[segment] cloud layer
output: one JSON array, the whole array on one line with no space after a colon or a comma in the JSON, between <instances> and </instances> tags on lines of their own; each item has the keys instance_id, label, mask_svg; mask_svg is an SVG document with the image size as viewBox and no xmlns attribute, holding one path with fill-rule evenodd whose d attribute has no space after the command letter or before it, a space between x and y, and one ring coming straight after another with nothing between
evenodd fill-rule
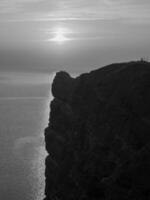
<instances>
[{"instance_id":1,"label":"cloud layer","mask_svg":"<svg viewBox=\"0 0 150 200\"><path fill-rule=\"evenodd\" d=\"M138 59L143 56L148 56L150 51L150 42L149 38L150 32L150 0L0 0L0 7L0 70L4 70L37 71L44 72L53 71L61 69L66 69L72 71L86 71L87 67L91 68L106 64L113 62L125 60ZM64 34L63 36L69 39L64 45L60 45L56 42L51 42L57 35L57 30L62 29Z\"/></svg>"},{"instance_id":2,"label":"cloud layer","mask_svg":"<svg viewBox=\"0 0 150 200\"><path fill-rule=\"evenodd\" d=\"M150 11L149 13L150 5L150 1L148 0L109 0L51 0L2 0L0 3L0 10L1 20L8 20L12 19L17 20L59 20L63 19L68 20L83 20L118 19L128 19L132 21L139 22L148 21L150 18Z\"/></svg>"}]
</instances>

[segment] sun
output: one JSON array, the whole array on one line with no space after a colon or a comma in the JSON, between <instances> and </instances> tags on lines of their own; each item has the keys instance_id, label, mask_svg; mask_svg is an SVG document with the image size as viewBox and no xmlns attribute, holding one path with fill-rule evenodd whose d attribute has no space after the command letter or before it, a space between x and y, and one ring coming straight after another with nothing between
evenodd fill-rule
<instances>
[{"instance_id":1,"label":"sun","mask_svg":"<svg viewBox=\"0 0 150 200\"><path fill-rule=\"evenodd\" d=\"M59 44L61 44L70 39L68 37L67 39L66 33L67 35L67 31L66 30L62 28L58 28L54 33L54 37L50 40Z\"/></svg>"}]
</instances>

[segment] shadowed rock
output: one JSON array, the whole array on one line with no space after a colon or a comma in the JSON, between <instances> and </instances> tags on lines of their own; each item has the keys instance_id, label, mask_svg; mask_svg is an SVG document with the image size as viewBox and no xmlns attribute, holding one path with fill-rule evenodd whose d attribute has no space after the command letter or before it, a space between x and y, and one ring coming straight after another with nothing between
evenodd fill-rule
<instances>
[{"instance_id":1,"label":"shadowed rock","mask_svg":"<svg viewBox=\"0 0 150 200\"><path fill-rule=\"evenodd\" d=\"M138 200L146 200L150 199L150 63L141 61L135 62L115 64L110 65L80 76L74 79L66 72L58 72L52 84L52 93L54 98L51 103L50 120L49 124L45 131L46 149L49 155L46 159L46 169L45 173L46 179L46 185L45 192L46 196L45 200Z\"/></svg>"},{"instance_id":2,"label":"shadowed rock","mask_svg":"<svg viewBox=\"0 0 150 200\"><path fill-rule=\"evenodd\" d=\"M61 71L62 72L58 72L57 71L56 76L53 82L52 87L52 93L54 97L64 101L69 101L71 98L71 96L73 92L74 83L75 83L73 78L71 78L69 74L67 72Z\"/></svg>"}]
</instances>

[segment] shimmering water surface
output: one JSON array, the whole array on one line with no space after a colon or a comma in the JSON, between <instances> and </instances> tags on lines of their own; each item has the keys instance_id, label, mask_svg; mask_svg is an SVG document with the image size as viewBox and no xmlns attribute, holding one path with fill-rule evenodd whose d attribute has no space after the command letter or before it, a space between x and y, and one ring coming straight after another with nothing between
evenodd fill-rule
<instances>
[{"instance_id":1,"label":"shimmering water surface","mask_svg":"<svg viewBox=\"0 0 150 200\"><path fill-rule=\"evenodd\" d=\"M47 124L48 114L49 110L48 105L49 98L26 98L0 98L0 200L42 200L44 196L44 187L45 181L44 176L45 164L44 162L46 154L44 143L44 129Z\"/></svg>"}]
</instances>

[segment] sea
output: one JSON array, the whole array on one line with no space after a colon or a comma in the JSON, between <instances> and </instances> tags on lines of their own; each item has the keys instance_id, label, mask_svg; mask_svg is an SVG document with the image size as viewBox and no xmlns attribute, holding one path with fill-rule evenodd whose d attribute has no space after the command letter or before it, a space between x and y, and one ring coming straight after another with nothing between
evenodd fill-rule
<instances>
[{"instance_id":1,"label":"sea","mask_svg":"<svg viewBox=\"0 0 150 200\"><path fill-rule=\"evenodd\" d=\"M44 198L45 178L44 174L45 172L45 158L47 154L45 149L44 136L44 130L48 123L49 109L50 95L40 95L38 96L34 95L34 85L32 94L30 97L31 91L31 87L29 94L27 91L30 86L28 85L24 94L26 95L11 95L13 96L4 95L3 91L9 88L12 93L12 90L8 87L13 87L13 90L16 86L15 85L11 86L2 85L4 86L0 86L0 148L0 200L41 200ZM47 85L45 88L43 85L44 94L48 94ZM25 89L21 86L17 86L20 90ZM36 91L38 91L38 88L42 88L36 86Z\"/></svg>"}]
</instances>

